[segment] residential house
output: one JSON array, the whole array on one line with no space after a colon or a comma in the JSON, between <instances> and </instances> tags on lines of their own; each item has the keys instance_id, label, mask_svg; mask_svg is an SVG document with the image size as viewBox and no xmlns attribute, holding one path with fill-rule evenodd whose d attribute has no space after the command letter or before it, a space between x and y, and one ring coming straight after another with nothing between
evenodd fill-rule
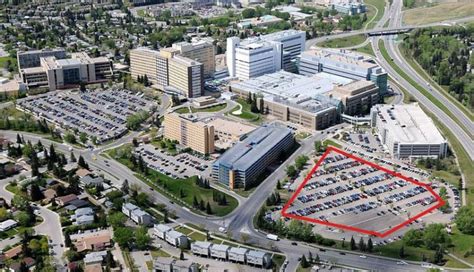
<instances>
[{"instance_id":1,"label":"residential house","mask_svg":"<svg viewBox=\"0 0 474 272\"><path fill-rule=\"evenodd\" d=\"M250 249L245 248L241 248L233 247L229 250L228 257L229 261L240 263L245 263L246 261L246 255L249 250Z\"/></svg>"},{"instance_id":2,"label":"residential house","mask_svg":"<svg viewBox=\"0 0 474 272\"><path fill-rule=\"evenodd\" d=\"M85 176L80 178L80 182L84 187L91 186L97 186L102 185L104 184L104 180L102 177L98 176L97 177L92 175L87 175Z\"/></svg>"},{"instance_id":3,"label":"residential house","mask_svg":"<svg viewBox=\"0 0 474 272\"><path fill-rule=\"evenodd\" d=\"M218 259L227 260L230 247L224 244L213 244L211 247L211 257L214 258Z\"/></svg>"},{"instance_id":4,"label":"residential house","mask_svg":"<svg viewBox=\"0 0 474 272\"><path fill-rule=\"evenodd\" d=\"M213 243L208 242L196 241L191 244L191 250L194 255L198 255L206 257L209 257L210 255L210 251L212 244Z\"/></svg>"},{"instance_id":5,"label":"residential house","mask_svg":"<svg viewBox=\"0 0 474 272\"><path fill-rule=\"evenodd\" d=\"M91 252L91 253L86 254L83 260L84 264L88 265L89 264L97 264L95 263L101 264L104 260L107 254L107 251L104 250L104 251Z\"/></svg>"},{"instance_id":6,"label":"residential house","mask_svg":"<svg viewBox=\"0 0 474 272\"><path fill-rule=\"evenodd\" d=\"M21 244L19 245L14 247L10 249L4 253L6 259L11 259L16 257L20 255L22 251L22 246Z\"/></svg>"},{"instance_id":7,"label":"residential house","mask_svg":"<svg viewBox=\"0 0 474 272\"><path fill-rule=\"evenodd\" d=\"M164 240L165 238L166 233L172 230L172 228L166 225L162 224L155 224L154 227L154 235Z\"/></svg>"},{"instance_id":8,"label":"residential house","mask_svg":"<svg viewBox=\"0 0 474 272\"><path fill-rule=\"evenodd\" d=\"M199 270L198 264L195 263L189 260L176 260L172 266L173 268L173 272L198 272Z\"/></svg>"},{"instance_id":9,"label":"residential house","mask_svg":"<svg viewBox=\"0 0 474 272\"><path fill-rule=\"evenodd\" d=\"M81 252L86 250L99 251L104 249L111 245L111 234L109 230L105 229L106 230L88 231L81 233L70 235L70 239L75 246L78 252Z\"/></svg>"},{"instance_id":10,"label":"residential house","mask_svg":"<svg viewBox=\"0 0 474 272\"><path fill-rule=\"evenodd\" d=\"M148 213L140 209L136 209L131 212L131 216L130 218L136 223L140 225L143 225L147 226L151 224L152 222L152 216Z\"/></svg>"},{"instance_id":11,"label":"residential house","mask_svg":"<svg viewBox=\"0 0 474 272\"><path fill-rule=\"evenodd\" d=\"M17 226L18 224L15 220L9 219L6 220L0 223L0 232L3 232L11 229Z\"/></svg>"},{"instance_id":12,"label":"residential house","mask_svg":"<svg viewBox=\"0 0 474 272\"><path fill-rule=\"evenodd\" d=\"M99 264L95 263L97 264L88 264L84 266L84 272L103 272L103 269L101 264Z\"/></svg>"},{"instance_id":13,"label":"residential house","mask_svg":"<svg viewBox=\"0 0 474 272\"><path fill-rule=\"evenodd\" d=\"M92 172L87 169L83 168L79 168L81 169L76 170L76 175L80 177L78 178L82 178L88 175L92 174Z\"/></svg>"},{"instance_id":14,"label":"residential house","mask_svg":"<svg viewBox=\"0 0 474 272\"><path fill-rule=\"evenodd\" d=\"M94 215L85 215L78 218L76 218L75 222L72 224L80 226L88 225L94 223L95 220Z\"/></svg>"},{"instance_id":15,"label":"residential house","mask_svg":"<svg viewBox=\"0 0 474 272\"><path fill-rule=\"evenodd\" d=\"M165 236L165 240L170 244L176 247L183 248L187 248L188 244L188 240L187 236L181 233L174 230L170 230L172 231L168 231Z\"/></svg>"},{"instance_id":16,"label":"residential house","mask_svg":"<svg viewBox=\"0 0 474 272\"><path fill-rule=\"evenodd\" d=\"M272 262L270 254L266 252L253 250L251 250L246 254L247 264L250 265L260 266L264 268L268 268L271 266L271 262Z\"/></svg>"},{"instance_id":17,"label":"residential house","mask_svg":"<svg viewBox=\"0 0 474 272\"><path fill-rule=\"evenodd\" d=\"M175 259L170 257L159 257L155 259L153 263L153 268L155 272L173 272L173 265L175 261Z\"/></svg>"},{"instance_id":18,"label":"residential house","mask_svg":"<svg viewBox=\"0 0 474 272\"><path fill-rule=\"evenodd\" d=\"M55 201L58 205L62 207L67 205L73 201L78 199L77 195L73 194L69 194L69 195L58 197L55 200Z\"/></svg>"}]
</instances>

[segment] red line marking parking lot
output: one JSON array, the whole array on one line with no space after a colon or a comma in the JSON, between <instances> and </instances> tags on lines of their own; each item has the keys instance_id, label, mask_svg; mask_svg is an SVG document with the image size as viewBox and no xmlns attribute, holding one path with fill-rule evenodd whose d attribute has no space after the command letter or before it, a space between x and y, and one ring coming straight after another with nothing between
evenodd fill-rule
<instances>
[{"instance_id":1,"label":"red line marking parking lot","mask_svg":"<svg viewBox=\"0 0 474 272\"><path fill-rule=\"evenodd\" d=\"M308 174L287 203L286 203L281 212L281 216L293 219L306 221L319 224L366 234L376 236L382 238L387 236L395 232L414 221L430 212L443 206L445 202L431 187L430 185L419 182L394 171L389 170L372 162L370 162L346 152L332 146L328 146L326 151ZM334 223L304 216L295 215L287 213L287 210L294 201L314 173L322 163L328 154L332 152L332 151L380 170L414 184L425 188L437 199L438 204L429 208L426 210L391 228L384 232L378 232L355 227L347 225Z\"/></svg>"}]
</instances>

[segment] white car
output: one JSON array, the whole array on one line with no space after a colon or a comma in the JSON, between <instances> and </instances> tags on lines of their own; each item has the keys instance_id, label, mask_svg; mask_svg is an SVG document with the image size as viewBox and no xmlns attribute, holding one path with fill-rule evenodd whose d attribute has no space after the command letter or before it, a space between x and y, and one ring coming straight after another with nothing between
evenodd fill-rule
<instances>
[{"instance_id":1,"label":"white car","mask_svg":"<svg viewBox=\"0 0 474 272\"><path fill-rule=\"evenodd\" d=\"M406 265L408 264L404 261L401 261L397 262L397 265Z\"/></svg>"},{"instance_id":2,"label":"white car","mask_svg":"<svg viewBox=\"0 0 474 272\"><path fill-rule=\"evenodd\" d=\"M368 257L364 255L360 255L359 257L365 259Z\"/></svg>"}]
</instances>

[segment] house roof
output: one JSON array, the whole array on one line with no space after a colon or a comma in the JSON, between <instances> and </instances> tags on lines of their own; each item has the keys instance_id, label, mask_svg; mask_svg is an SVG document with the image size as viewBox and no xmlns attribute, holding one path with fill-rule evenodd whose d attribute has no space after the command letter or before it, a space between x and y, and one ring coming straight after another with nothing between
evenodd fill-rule
<instances>
[{"instance_id":1,"label":"house roof","mask_svg":"<svg viewBox=\"0 0 474 272\"><path fill-rule=\"evenodd\" d=\"M58 197L56 199L61 202L62 202L64 206L65 205L74 200L77 200L78 199L77 195L73 194L69 194L69 195Z\"/></svg>"},{"instance_id":2,"label":"house roof","mask_svg":"<svg viewBox=\"0 0 474 272\"><path fill-rule=\"evenodd\" d=\"M17 245L19 246L14 247L9 250L5 252L5 256L7 260L8 259L13 258L19 255L22 251L22 245Z\"/></svg>"},{"instance_id":3,"label":"house roof","mask_svg":"<svg viewBox=\"0 0 474 272\"><path fill-rule=\"evenodd\" d=\"M80 169L79 169L76 171L76 175L82 178L82 177L86 176L90 174L92 174L92 172L87 169L83 168Z\"/></svg>"}]
</instances>

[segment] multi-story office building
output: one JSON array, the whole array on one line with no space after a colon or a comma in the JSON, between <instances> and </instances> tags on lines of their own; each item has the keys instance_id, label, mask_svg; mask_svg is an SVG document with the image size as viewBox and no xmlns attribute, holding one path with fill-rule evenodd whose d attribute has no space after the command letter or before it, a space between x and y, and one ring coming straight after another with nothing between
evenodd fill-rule
<instances>
[{"instance_id":1,"label":"multi-story office building","mask_svg":"<svg viewBox=\"0 0 474 272\"><path fill-rule=\"evenodd\" d=\"M387 83L388 75L374 60L351 51L331 49L314 49L303 52L301 55L298 66L299 73L303 75L310 75L323 72L349 78L356 80L366 79L374 82L378 86L380 94L383 95L387 92Z\"/></svg>"},{"instance_id":2,"label":"multi-story office building","mask_svg":"<svg viewBox=\"0 0 474 272\"><path fill-rule=\"evenodd\" d=\"M445 157L448 146L447 142L440 133L432 121L417 104L407 104L405 105L377 105L371 108L371 117L372 127L376 128L377 132L382 144L387 147L391 155L395 158L400 158L435 157Z\"/></svg>"},{"instance_id":3,"label":"multi-story office building","mask_svg":"<svg viewBox=\"0 0 474 272\"><path fill-rule=\"evenodd\" d=\"M37 67L41 66L40 58L49 57L54 57L57 59L64 59L67 57L65 49L61 48L57 48L53 49L48 49L28 51L18 51L17 56L18 68L19 70L27 68Z\"/></svg>"},{"instance_id":4,"label":"multi-story office building","mask_svg":"<svg viewBox=\"0 0 474 272\"><path fill-rule=\"evenodd\" d=\"M215 71L215 49L213 44L206 41L202 40L194 43L182 42L173 44L172 48L178 50L180 55L199 62L203 64L203 74L205 78L212 76Z\"/></svg>"},{"instance_id":5,"label":"multi-story office building","mask_svg":"<svg viewBox=\"0 0 474 272\"><path fill-rule=\"evenodd\" d=\"M165 115L164 124L164 136L165 138L178 141L182 145L190 148L197 152L204 154L210 154L214 152L214 127L198 120L192 116L188 115L180 115L176 113L172 113Z\"/></svg>"},{"instance_id":6,"label":"multi-story office building","mask_svg":"<svg viewBox=\"0 0 474 272\"><path fill-rule=\"evenodd\" d=\"M364 13L366 12L366 7L364 3L358 2L345 2L347 3L341 2L337 2L339 3L335 3L332 5L333 9L334 9L340 13L341 13L349 15L354 15Z\"/></svg>"},{"instance_id":7,"label":"multi-story office building","mask_svg":"<svg viewBox=\"0 0 474 272\"><path fill-rule=\"evenodd\" d=\"M45 57L40 58L40 67L26 68L20 70L21 80L26 84L28 88L42 87L46 87L51 91L62 89L77 87L81 82L87 84L105 82L112 77L112 66L110 61L106 57L90 58L86 53L80 52L82 53L73 53L69 59L57 59L54 57Z\"/></svg>"},{"instance_id":8,"label":"multi-story office building","mask_svg":"<svg viewBox=\"0 0 474 272\"><path fill-rule=\"evenodd\" d=\"M294 30L287 30L257 37L253 37L242 41L237 37L232 37L227 39L227 46L226 59L229 72L229 76L238 78L243 80L274 72L283 69L286 71L296 71L296 60L305 47L305 32Z\"/></svg>"},{"instance_id":9,"label":"multi-story office building","mask_svg":"<svg viewBox=\"0 0 474 272\"><path fill-rule=\"evenodd\" d=\"M130 68L132 76L135 80L139 76L147 75L150 82L160 89L174 93L177 93L189 98L199 97L203 94L204 86L203 64L192 59L179 55L180 50L172 48L164 48L159 51L143 48L139 48L131 51L130 56Z\"/></svg>"},{"instance_id":10,"label":"multi-story office building","mask_svg":"<svg viewBox=\"0 0 474 272\"><path fill-rule=\"evenodd\" d=\"M288 121L311 129L320 130L331 126L339 122L341 113L355 115L367 112L371 106L379 101L378 89L373 82L365 80L356 81L346 78L329 74L323 72L309 77L282 71L265 75L240 82L233 83L229 86L230 91L246 99L249 94L256 94L258 100L257 107L263 112L284 121Z\"/></svg>"},{"instance_id":11,"label":"multi-story office building","mask_svg":"<svg viewBox=\"0 0 474 272\"><path fill-rule=\"evenodd\" d=\"M258 179L264 172L268 166L279 158L281 154L291 149L294 143L293 135L289 129L284 127L266 125L258 128L251 133L243 141L239 142L227 151L213 164L212 171L212 178L231 189L240 188L248 188L257 184Z\"/></svg>"},{"instance_id":12,"label":"multi-story office building","mask_svg":"<svg viewBox=\"0 0 474 272\"><path fill-rule=\"evenodd\" d=\"M159 51L153 50L146 48L139 48L130 50L130 70L132 78L136 80L138 76L142 76L147 75L148 79L151 83L156 85L160 88L163 88L168 85L168 62L167 58L162 56Z\"/></svg>"},{"instance_id":13,"label":"multi-story office building","mask_svg":"<svg viewBox=\"0 0 474 272\"><path fill-rule=\"evenodd\" d=\"M168 60L169 68L168 76L169 80L169 86L176 90L180 93L189 98L194 98L203 95L204 85L203 66L201 63L188 58L177 55Z\"/></svg>"},{"instance_id":14,"label":"multi-story office building","mask_svg":"<svg viewBox=\"0 0 474 272\"><path fill-rule=\"evenodd\" d=\"M380 99L379 91L377 86L373 82L365 80L358 80L360 81L355 81L348 84L347 85L337 86L331 91L326 94L330 96L341 101L343 105L343 113L349 115L354 115L365 114L369 112L372 105L379 103Z\"/></svg>"}]
</instances>

